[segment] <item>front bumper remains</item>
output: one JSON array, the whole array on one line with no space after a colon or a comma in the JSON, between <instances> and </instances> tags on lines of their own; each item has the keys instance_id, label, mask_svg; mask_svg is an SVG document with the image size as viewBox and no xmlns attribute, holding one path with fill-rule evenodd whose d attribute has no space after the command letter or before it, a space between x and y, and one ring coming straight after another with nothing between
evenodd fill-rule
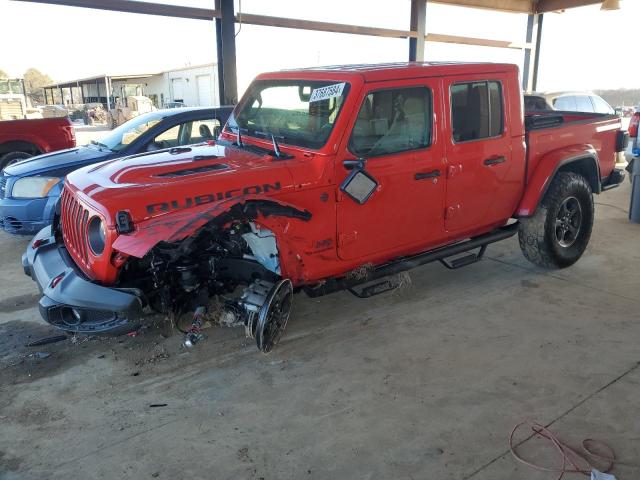
<instances>
[{"instance_id":1,"label":"front bumper remains","mask_svg":"<svg viewBox=\"0 0 640 480\"><path fill-rule=\"evenodd\" d=\"M59 329L73 333L98 334L110 334L115 335L127 333L138 328L143 312L143 302L141 293L132 289L126 290L102 286L88 280L77 268L62 243L57 243L50 227L44 227L33 239L22 257L22 262L25 273L35 281L43 295L39 302L39 310L45 321Z\"/></svg>"}]
</instances>

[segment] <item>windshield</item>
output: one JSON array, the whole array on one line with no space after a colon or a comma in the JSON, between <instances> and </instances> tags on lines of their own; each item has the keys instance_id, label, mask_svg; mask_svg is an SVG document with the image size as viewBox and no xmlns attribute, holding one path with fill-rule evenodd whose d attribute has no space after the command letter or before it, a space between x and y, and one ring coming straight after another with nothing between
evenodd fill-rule
<instances>
[{"instance_id":1,"label":"windshield","mask_svg":"<svg viewBox=\"0 0 640 480\"><path fill-rule=\"evenodd\" d=\"M339 83L328 81L296 80L270 80L268 81L257 81L252 84L237 114L231 116L228 122L228 127L233 133L237 133L239 128L241 134L271 139L271 134L282 143L319 150L326 143L346 98L350 85L345 82Z\"/></svg>"},{"instance_id":2,"label":"windshield","mask_svg":"<svg viewBox=\"0 0 640 480\"><path fill-rule=\"evenodd\" d=\"M152 113L141 115L130 120L108 133L97 142L93 142L115 152L120 151L144 133L161 121L163 117L163 113Z\"/></svg>"}]
</instances>

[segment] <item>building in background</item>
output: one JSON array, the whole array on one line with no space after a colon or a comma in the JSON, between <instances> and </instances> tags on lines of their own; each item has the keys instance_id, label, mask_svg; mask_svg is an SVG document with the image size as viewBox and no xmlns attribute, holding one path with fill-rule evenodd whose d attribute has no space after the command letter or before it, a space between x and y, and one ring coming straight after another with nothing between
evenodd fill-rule
<instances>
[{"instance_id":1,"label":"building in background","mask_svg":"<svg viewBox=\"0 0 640 480\"><path fill-rule=\"evenodd\" d=\"M215 63L195 66L188 66L158 73L118 75L101 75L52 84L44 87L46 105L63 105L67 107L100 102L109 111L114 108L117 100L132 96L148 96L157 108L164 108L180 106L220 106L217 89L217 68Z\"/></svg>"},{"instance_id":2,"label":"building in background","mask_svg":"<svg viewBox=\"0 0 640 480\"><path fill-rule=\"evenodd\" d=\"M187 106L220 106L217 89L217 68L215 64L207 64L198 66L192 66L166 71L147 79L147 94L157 107L164 106L174 106L169 104L181 103Z\"/></svg>"}]
</instances>

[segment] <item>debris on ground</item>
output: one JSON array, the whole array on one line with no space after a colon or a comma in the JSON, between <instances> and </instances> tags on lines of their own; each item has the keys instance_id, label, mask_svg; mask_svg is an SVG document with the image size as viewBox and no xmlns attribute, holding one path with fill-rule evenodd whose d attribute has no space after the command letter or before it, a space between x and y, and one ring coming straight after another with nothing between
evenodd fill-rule
<instances>
[{"instance_id":1,"label":"debris on ground","mask_svg":"<svg viewBox=\"0 0 640 480\"><path fill-rule=\"evenodd\" d=\"M55 335L57 336L46 337L29 343L24 346L29 347L41 346L59 342L66 340L69 338L65 335Z\"/></svg>"},{"instance_id":2,"label":"debris on ground","mask_svg":"<svg viewBox=\"0 0 640 480\"><path fill-rule=\"evenodd\" d=\"M44 359L45 359L52 355L51 354L47 352L36 352L28 355L29 358Z\"/></svg>"},{"instance_id":3,"label":"debris on ground","mask_svg":"<svg viewBox=\"0 0 640 480\"><path fill-rule=\"evenodd\" d=\"M375 267L372 263L368 263L362 265L351 271L346 274L345 277L348 280L364 280L369 278Z\"/></svg>"},{"instance_id":4,"label":"debris on ground","mask_svg":"<svg viewBox=\"0 0 640 480\"><path fill-rule=\"evenodd\" d=\"M394 293L396 295L402 295L407 293L412 290L413 284L411 276L409 272L401 272L396 275L397 279L397 285L396 289Z\"/></svg>"},{"instance_id":5,"label":"debris on ground","mask_svg":"<svg viewBox=\"0 0 640 480\"><path fill-rule=\"evenodd\" d=\"M204 336L201 332L204 323L206 319L207 308L203 306L199 306L195 311L193 315L193 319L192 324L190 328L187 332L185 336L184 345L189 348L193 347L193 346L204 338Z\"/></svg>"},{"instance_id":6,"label":"debris on ground","mask_svg":"<svg viewBox=\"0 0 640 480\"><path fill-rule=\"evenodd\" d=\"M591 438L583 440L579 449L569 446L547 427L539 423L531 421L524 421L514 427L509 438L509 446L512 456L519 462L535 470L558 474L557 480L561 480L568 473L580 473L589 477L593 480L616 480L615 476L609 473L615 465L639 467L637 465L622 462L616 458L615 453L611 447L602 441ZM522 445L523 441L516 445L514 438L516 431L525 425L531 428L530 438L539 438L549 441L551 445L557 452L562 461L562 467L550 467L537 464L522 457L516 450L517 446Z\"/></svg>"}]
</instances>

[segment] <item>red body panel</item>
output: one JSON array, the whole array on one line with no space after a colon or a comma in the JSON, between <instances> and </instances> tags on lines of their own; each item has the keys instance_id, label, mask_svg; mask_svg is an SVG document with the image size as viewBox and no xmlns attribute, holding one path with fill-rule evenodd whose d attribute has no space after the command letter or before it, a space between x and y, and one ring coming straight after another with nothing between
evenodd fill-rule
<instances>
[{"instance_id":1,"label":"red body panel","mask_svg":"<svg viewBox=\"0 0 640 480\"><path fill-rule=\"evenodd\" d=\"M260 75L259 79L307 79L349 82L350 90L326 145L317 151L280 144L281 150L293 158L279 159L232 146L212 145L197 146L188 151L145 154L84 168L69 175L65 188L92 212L103 217L107 224L106 249L102 256L85 260L70 252L80 267L95 281L111 285L117 280L118 266L127 256L142 257L160 241L177 241L194 234L201 226L236 205L252 201L268 202L311 214L309 219L283 215L259 216L254 222L276 233L282 275L297 285L310 284L341 275L363 264L378 264L491 231L513 217L531 213L559 163L580 151L598 156L603 178L613 169L616 132L620 124L609 118L566 117L563 126L525 133L517 66L495 64L396 64L381 66L330 67L319 70L301 70ZM356 157L348 149L350 134L364 96L374 89L421 86L431 89L433 104L433 133L430 147L370 159L365 168L380 184L368 201L361 206L341 192L340 185L349 174L342 162ZM495 79L503 83L504 129L497 137L464 143L453 143L449 87L453 82ZM129 234L117 235L114 216L120 211L129 211L136 230ZM272 149L272 143L243 135L243 143ZM436 170L443 172L438 178L418 182L415 174ZM176 175L177 171L199 167L198 174ZM499 164L486 164L486 158L505 157ZM222 139L235 142L235 136L224 130Z\"/></svg>"},{"instance_id":2,"label":"red body panel","mask_svg":"<svg viewBox=\"0 0 640 480\"><path fill-rule=\"evenodd\" d=\"M71 121L65 117L63 118L31 119L27 120L16 120L0 121L0 147L4 144L11 142L23 142L36 146L41 153L46 153L76 146L76 142L75 133Z\"/></svg>"},{"instance_id":3,"label":"red body panel","mask_svg":"<svg viewBox=\"0 0 640 480\"><path fill-rule=\"evenodd\" d=\"M558 166L565 160L591 156L595 157L599 165L600 177L604 179L609 176L615 167L616 159L616 133L622 127L620 118L585 113L586 114L563 114L564 122L556 127L530 131L527 135L527 151L528 159L527 168L526 191L517 209L516 216L529 216L533 214L539 201Z\"/></svg>"}]
</instances>

